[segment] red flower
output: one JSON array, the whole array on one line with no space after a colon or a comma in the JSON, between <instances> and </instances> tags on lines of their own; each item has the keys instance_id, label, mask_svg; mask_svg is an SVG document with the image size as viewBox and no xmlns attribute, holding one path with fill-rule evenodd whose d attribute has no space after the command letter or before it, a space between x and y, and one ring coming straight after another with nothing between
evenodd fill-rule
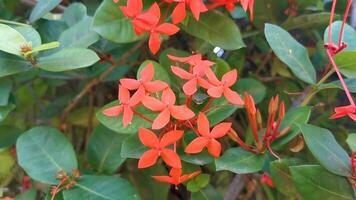
<instances>
[{"instance_id":1,"label":"red flower","mask_svg":"<svg viewBox=\"0 0 356 200\"><path fill-rule=\"evenodd\" d=\"M230 89L230 87L234 85L237 80L237 70L235 69L223 75L222 80L220 81L216 78L215 74L211 71L206 71L206 76L207 74L208 79L212 85L212 86L208 88L207 87L209 96L213 97L214 98L219 98L223 95L230 103L237 105L244 105L243 101L238 93Z\"/></svg>"},{"instance_id":2,"label":"red flower","mask_svg":"<svg viewBox=\"0 0 356 200\"><path fill-rule=\"evenodd\" d=\"M211 70L211 68L215 63L211 61L207 60L203 60L201 54L196 54L186 57L178 57L171 55L167 55L170 60L177 62L185 63L190 65L190 67L189 71L192 72L193 70L194 67L196 69L194 69L197 73L201 73L205 75L205 74L207 70Z\"/></svg>"},{"instance_id":3,"label":"red flower","mask_svg":"<svg viewBox=\"0 0 356 200\"><path fill-rule=\"evenodd\" d=\"M124 78L120 80L121 85L126 88L130 90L134 90L139 89L137 90L141 90L145 91L139 93L143 95L137 98L141 99L144 98L145 94L148 93L153 93L161 91L168 87L168 86L165 82L158 80L152 81L152 80L154 76L154 68L152 63L148 63L144 69L140 72L140 78L139 80L127 78Z\"/></svg>"},{"instance_id":4,"label":"red flower","mask_svg":"<svg viewBox=\"0 0 356 200\"><path fill-rule=\"evenodd\" d=\"M249 10L250 14L250 20L253 21L254 15L253 17L254 0L241 0L241 3L242 7L245 11Z\"/></svg>"},{"instance_id":5,"label":"red flower","mask_svg":"<svg viewBox=\"0 0 356 200\"><path fill-rule=\"evenodd\" d=\"M231 123L221 123L217 125L213 128L211 132L209 127L210 127L208 119L203 113L199 113L197 121L198 129L197 131L200 136L192 141L186 148L185 151L187 153L200 153L206 146L207 148L209 153L216 158L220 156L221 150L221 145L216 139L220 138L226 135L231 128Z\"/></svg>"},{"instance_id":6,"label":"red flower","mask_svg":"<svg viewBox=\"0 0 356 200\"><path fill-rule=\"evenodd\" d=\"M183 131L177 130L171 131L164 134L159 140L155 133L147 129L141 128L138 131L140 142L151 149L143 153L138 163L138 168L145 168L149 167L153 165L157 162L158 157L162 157L163 161L168 165L174 168L181 168L181 162L179 157L177 153L172 150L166 147L177 142L183 135Z\"/></svg>"},{"instance_id":7,"label":"red flower","mask_svg":"<svg viewBox=\"0 0 356 200\"><path fill-rule=\"evenodd\" d=\"M194 70L193 68L193 73L190 73L180 68L175 66L171 66L171 69L173 73L182 79L187 80L188 80L183 86L183 90L186 95L190 96L196 93L197 89L197 84L202 85L203 85L204 88L211 86L210 85L204 78L203 80L203 76L205 76L205 73L202 73L202 71Z\"/></svg>"},{"instance_id":8,"label":"red flower","mask_svg":"<svg viewBox=\"0 0 356 200\"><path fill-rule=\"evenodd\" d=\"M119 116L123 111L123 124L125 128L132 120L133 116L133 112L132 107L136 106L141 100L141 98L144 94L144 90L138 90L130 99L130 94L129 90L119 85L118 99L120 100L121 105L112 107L104 110L103 114L109 117L114 117Z\"/></svg>"},{"instance_id":9,"label":"red flower","mask_svg":"<svg viewBox=\"0 0 356 200\"><path fill-rule=\"evenodd\" d=\"M250 19L252 22L254 17L253 14L254 0L211 0L213 3L209 5L208 6L209 9L212 9L221 6L225 6L226 9L231 12L234 11L235 7L235 3L236 5L239 1L241 3L242 7L245 11L245 13L248 9L250 13Z\"/></svg>"},{"instance_id":10,"label":"red flower","mask_svg":"<svg viewBox=\"0 0 356 200\"><path fill-rule=\"evenodd\" d=\"M173 24L167 23L165 23L159 24L160 16L160 9L157 3L154 3L147 12L143 13L136 17L133 21L134 29L138 29L150 33L149 42L149 47L152 53L156 54L160 48L161 42L160 38L160 34L169 36L173 35L179 31L179 28Z\"/></svg>"},{"instance_id":11,"label":"red flower","mask_svg":"<svg viewBox=\"0 0 356 200\"><path fill-rule=\"evenodd\" d=\"M128 0L127 2L127 6L120 6L120 8L123 14L127 17L132 19L136 19L137 16L142 13L143 7L143 5L142 0ZM142 34L143 31L139 28L135 26L134 25L134 30L137 35L138 35Z\"/></svg>"},{"instance_id":12,"label":"red flower","mask_svg":"<svg viewBox=\"0 0 356 200\"><path fill-rule=\"evenodd\" d=\"M340 118L345 116L349 116L352 120L356 121L356 106L350 105L348 106L336 107L335 110L335 114L334 114L329 118L331 119L335 119Z\"/></svg>"},{"instance_id":13,"label":"red flower","mask_svg":"<svg viewBox=\"0 0 356 200\"><path fill-rule=\"evenodd\" d=\"M202 171L198 171L188 174L182 175L182 169L180 168L172 168L170 171L169 176L153 176L151 177L157 180L157 181L164 182L168 183L173 184L176 186L187 181L192 178L199 175L201 172Z\"/></svg>"},{"instance_id":14,"label":"red flower","mask_svg":"<svg viewBox=\"0 0 356 200\"><path fill-rule=\"evenodd\" d=\"M148 96L145 97L142 101L143 105L151 110L156 112L160 112L161 113L157 116L152 125L152 129L160 129L167 125L168 124L170 120L170 116L171 116L176 119L181 120L187 120L193 118L195 114L188 107L184 105L178 106L174 105L176 101L176 99L175 95L171 89L169 88L168 88L164 90L162 94L161 101L155 98Z\"/></svg>"},{"instance_id":15,"label":"red flower","mask_svg":"<svg viewBox=\"0 0 356 200\"><path fill-rule=\"evenodd\" d=\"M178 2L172 13L172 15L173 23L176 24L181 22L185 19L186 15L186 7L188 6L190 9L193 15L196 20L199 20L200 14L201 13L208 11L203 1L201 0L164 0L168 3Z\"/></svg>"},{"instance_id":16,"label":"red flower","mask_svg":"<svg viewBox=\"0 0 356 200\"><path fill-rule=\"evenodd\" d=\"M274 184L268 173L267 174L266 172L262 174L261 179L262 180L260 180L262 184L265 184L270 187L274 187Z\"/></svg>"}]
</instances>

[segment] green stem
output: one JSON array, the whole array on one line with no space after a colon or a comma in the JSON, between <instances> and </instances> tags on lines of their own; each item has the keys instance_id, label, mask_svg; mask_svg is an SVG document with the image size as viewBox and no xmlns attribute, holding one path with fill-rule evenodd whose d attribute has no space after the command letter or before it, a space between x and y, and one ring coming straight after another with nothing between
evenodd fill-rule
<instances>
[{"instance_id":1,"label":"green stem","mask_svg":"<svg viewBox=\"0 0 356 200\"><path fill-rule=\"evenodd\" d=\"M30 25L22 23L12 21L1 19L0 18L0 23L9 24L23 26L30 26Z\"/></svg>"}]
</instances>

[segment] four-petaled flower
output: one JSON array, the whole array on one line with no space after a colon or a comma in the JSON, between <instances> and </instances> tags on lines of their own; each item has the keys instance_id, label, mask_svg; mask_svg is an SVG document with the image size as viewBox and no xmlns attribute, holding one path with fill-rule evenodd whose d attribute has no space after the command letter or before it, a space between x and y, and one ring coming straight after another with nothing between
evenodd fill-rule
<instances>
[{"instance_id":1,"label":"four-petaled flower","mask_svg":"<svg viewBox=\"0 0 356 200\"><path fill-rule=\"evenodd\" d=\"M211 68L215 63L209 60L203 60L203 58L201 54L196 54L186 57L178 57L171 55L167 55L167 57L171 60L176 62L185 63L190 65L189 71L192 72L193 70L193 69L198 73L203 73L205 76L205 74L207 70L211 70Z\"/></svg>"},{"instance_id":2,"label":"four-petaled flower","mask_svg":"<svg viewBox=\"0 0 356 200\"><path fill-rule=\"evenodd\" d=\"M172 3L176 2L177 4L172 13L172 19L174 24L180 23L181 22L185 19L186 15L186 7L188 6L190 9L193 15L196 20L199 20L200 14L201 13L208 11L208 10L203 1L201 0L164 0L168 3Z\"/></svg>"},{"instance_id":3,"label":"four-petaled flower","mask_svg":"<svg viewBox=\"0 0 356 200\"><path fill-rule=\"evenodd\" d=\"M188 153L200 153L205 147L207 148L209 153L216 158L220 156L221 150L221 145L216 139L220 138L224 136L228 133L231 128L231 123L225 122L217 125L210 131L210 126L209 122L207 118L203 113L199 113L197 121L198 129L196 132L200 136L195 139L186 147L185 152Z\"/></svg>"},{"instance_id":4,"label":"four-petaled flower","mask_svg":"<svg viewBox=\"0 0 356 200\"><path fill-rule=\"evenodd\" d=\"M144 32L149 32L150 34L149 41L149 45L150 51L154 54L156 54L160 48L161 43L160 34L169 36L173 35L179 31L179 29L176 25L168 23L165 23L159 24L160 18L161 16L160 9L157 3L154 3L149 9L148 11L137 16L132 22L135 28Z\"/></svg>"},{"instance_id":5,"label":"four-petaled flower","mask_svg":"<svg viewBox=\"0 0 356 200\"><path fill-rule=\"evenodd\" d=\"M171 149L168 149L167 146L171 145L177 142L183 135L183 131L179 130L175 130L168 132L163 135L161 139L158 138L156 134L149 130L144 128L140 128L138 132L139 138L142 143L151 149L145 152L144 152L140 159L138 163L138 168L146 168L151 166L156 163L158 158L161 157L165 163L173 168L181 168L181 161L177 153Z\"/></svg>"},{"instance_id":6,"label":"four-petaled flower","mask_svg":"<svg viewBox=\"0 0 356 200\"><path fill-rule=\"evenodd\" d=\"M122 122L125 128L132 120L133 116L134 113L132 108L139 104L141 100L141 97L144 96L144 90L138 90L130 99L130 94L129 90L119 85L118 98L120 102L121 105L115 106L108 108L103 111L103 114L109 117L114 117L118 116L122 113L123 113L123 117Z\"/></svg>"},{"instance_id":7,"label":"four-petaled flower","mask_svg":"<svg viewBox=\"0 0 356 200\"><path fill-rule=\"evenodd\" d=\"M139 80L128 78L124 78L120 80L121 85L126 88L130 90L141 90L145 91L139 93L143 96L137 97L141 99L144 98L145 94L148 93L153 93L161 91L168 87L168 84L160 80L156 80L152 81L152 80L154 76L154 68L152 63L148 63L145 67L140 73L140 78Z\"/></svg>"},{"instance_id":8,"label":"four-petaled flower","mask_svg":"<svg viewBox=\"0 0 356 200\"><path fill-rule=\"evenodd\" d=\"M136 19L136 17L142 13L143 9L143 5L142 0L128 0L126 6L120 6L120 8L123 14L128 18L132 19ZM133 28L136 34L139 35L143 32L139 27L135 26Z\"/></svg>"},{"instance_id":9,"label":"four-petaled flower","mask_svg":"<svg viewBox=\"0 0 356 200\"><path fill-rule=\"evenodd\" d=\"M206 73L207 76L209 81L212 85L208 88L207 87L209 96L213 97L214 98L219 98L223 95L230 103L237 105L243 105L244 103L239 94L236 92L230 89L230 87L234 85L237 80L237 70L235 69L231 71L223 75L223 76L220 82L213 72L208 70Z\"/></svg>"},{"instance_id":10,"label":"four-petaled flower","mask_svg":"<svg viewBox=\"0 0 356 200\"><path fill-rule=\"evenodd\" d=\"M163 182L169 183L174 185L177 186L180 184L185 182L194 177L198 176L201 172L202 171L198 171L188 174L182 175L182 169L180 168L172 168L170 171L169 176L150 176L153 178L158 181Z\"/></svg>"},{"instance_id":11,"label":"four-petaled flower","mask_svg":"<svg viewBox=\"0 0 356 200\"><path fill-rule=\"evenodd\" d=\"M143 105L151 110L156 112L160 112L161 113L157 116L152 125L152 129L160 129L167 125L169 123L171 115L174 119L181 120L187 120L193 118L195 114L186 105L182 105L178 106L174 105L176 101L176 98L174 93L169 87L162 92L162 95L161 100L159 100L150 96L146 96L142 101Z\"/></svg>"},{"instance_id":12,"label":"four-petaled flower","mask_svg":"<svg viewBox=\"0 0 356 200\"><path fill-rule=\"evenodd\" d=\"M337 107L335 109L335 114L334 114L329 118L331 119L335 119L340 118L346 116L350 117L353 121L356 121L356 106L350 105L349 106L345 106Z\"/></svg>"}]
</instances>

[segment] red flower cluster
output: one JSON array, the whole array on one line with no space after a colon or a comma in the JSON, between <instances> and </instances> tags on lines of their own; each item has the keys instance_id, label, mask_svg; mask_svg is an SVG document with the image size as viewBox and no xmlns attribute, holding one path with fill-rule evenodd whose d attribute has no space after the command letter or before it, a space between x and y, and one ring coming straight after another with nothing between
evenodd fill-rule
<instances>
[{"instance_id":1,"label":"red flower cluster","mask_svg":"<svg viewBox=\"0 0 356 200\"><path fill-rule=\"evenodd\" d=\"M231 123L224 122L216 125L210 131L210 123L205 113L211 105L214 100L223 96L232 104L239 105L243 105L244 103L239 94L229 88L237 82L237 71L233 70L224 74L221 80L216 77L212 69L214 63L208 60L204 60L202 55L197 54L187 57L178 57L170 55L168 56L171 60L176 62L176 65L171 67L173 73L182 79L187 81L182 88L187 97L184 105L176 105L176 95L166 82L158 80L154 80L154 67L150 62L140 71L138 80L129 78L124 78L120 80L118 96L119 104L104 110L103 114L109 117L117 117L123 113L122 125L125 126L129 125L135 115L151 123L153 130L161 130L159 135L149 129L141 128L138 131L139 138L143 145L149 148L140 158L138 164L138 168L146 168L154 165L160 157L171 169L170 176L153 176L154 179L177 185L199 174L201 172L196 172L186 175L181 175L182 171L182 166L180 157L176 152L177 145L181 145L180 141L184 134L184 130L192 129L198 136L185 148L185 152L191 154L200 153L205 147L211 155L216 158L220 156L221 152L221 145L217 140L232 131ZM199 90L204 90L212 98L206 103L205 108L201 109L197 118L192 110L197 108L192 105L192 96ZM147 109L158 114L153 121L135 109L139 106L143 106ZM179 63L190 65L187 71L179 66ZM132 97L129 91L133 92Z\"/></svg>"},{"instance_id":2,"label":"red flower cluster","mask_svg":"<svg viewBox=\"0 0 356 200\"><path fill-rule=\"evenodd\" d=\"M128 0L126 6L120 6L121 11L126 17L131 19L134 31L138 35L145 33L149 33L149 48L152 53L156 54L160 48L161 44L160 35L171 36L179 32L179 28L175 25L181 23L185 19L187 15L186 11L188 7L189 9L196 20L199 20L201 13L208 11L208 9L202 0L163 0L162 3L168 4L168 8L166 10L166 14L162 19L161 14L161 10L159 6L156 2L152 4L148 10L146 11L143 10L143 5L142 0ZM225 5L228 10L232 12L234 5L240 1L238 0L212 0L214 3L209 7L212 8ZM245 11L249 8L251 21L253 18L253 10L254 0L241 0L241 4ZM165 22L168 17L168 12L171 12L172 20L173 23L169 23ZM173 11L170 9L172 4L174 5ZM120 2L117 0L112 0L116 3Z\"/></svg>"}]
</instances>

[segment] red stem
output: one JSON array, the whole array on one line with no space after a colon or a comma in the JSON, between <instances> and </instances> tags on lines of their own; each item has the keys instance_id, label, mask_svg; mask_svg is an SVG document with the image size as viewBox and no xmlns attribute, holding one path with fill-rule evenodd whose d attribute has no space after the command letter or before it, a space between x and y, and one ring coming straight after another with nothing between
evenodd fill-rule
<instances>
[{"instance_id":1,"label":"red stem","mask_svg":"<svg viewBox=\"0 0 356 200\"><path fill-rule=\"evenodd\" d=\"M329 22L328 38L328 43L331 44L333 43L332 38L332 25L334 17L335 11L337 0L333 0L332 8L331 10Z\"/></svg>"},{"instance_id":2,"label":"red stem","mask_svg":"<svg viewBox=\"0 0 356 200\"><path fill-rule=\"evenodd\" d=\"M342 27L341 25L340 31L338 43L338 46L340 49L342 41L343 40L344 30L348 15L352 4L352 0L348 0L348 2L343 18Z\"/></svg>"}]
</instances>

